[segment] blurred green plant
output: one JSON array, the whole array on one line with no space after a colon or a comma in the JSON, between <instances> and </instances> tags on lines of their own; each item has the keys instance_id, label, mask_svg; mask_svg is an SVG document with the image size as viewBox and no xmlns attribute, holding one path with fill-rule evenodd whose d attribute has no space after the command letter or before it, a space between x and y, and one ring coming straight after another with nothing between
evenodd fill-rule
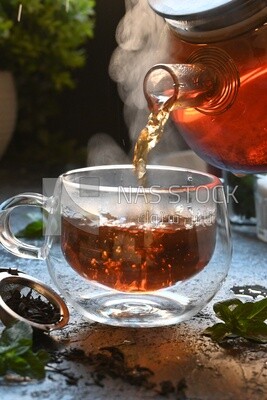
<instances>
[{"instance_id":1,"label":"blurred green plant","mask_svg":"<svg viewBox=\"0 0 267 400\"><path fill-rule=\"evenodd\" d=\"M248 220L255 217L254 189L254 175L247 175L240 177L233 174L227 171L225 177L231 192L235 189L234 194L236 198L236 202L233 201L231 205L232 207L232 211L235 216L240 216L240 221L244 220ZM230 222L234 222L234 220Z\"/></svg>"},{"instance_id":2,"label":"blurred green plant","mask_svg":"<svg viewBox=\"0 0 267 400\"><path fill-rule=\"evenodd\" d=\"M0 70L7 70L12 72L15 79L18 95L18 108L19 106L17 129L21 138L21 142L32 140L38 140L39 136L47 135L48 130L47 126L49 118L56 114L58 95L64 88L75 88L75 82L74 71L87 63L86 47L87 41L93 37L95 14L94 9L96 0L1 0L0 5ZM56 132L48 132L53 136Z\"/></svg>"},{"instance_id":3,"label":"blurred green plant","mask_svg":"<svg viewBox=\"0 0 267 400\"><path fill-rule=\"evenodd\" d=\"M41 83L41 78L54 90L59 90L66 86L73 87L74 83L71 74L71 70L83 66L85 62L85 52L82 47L87 39L93 37L94 17L94 0L1 0L0 7L0 68L24 75Z\"/></svg>"}]
</instances>

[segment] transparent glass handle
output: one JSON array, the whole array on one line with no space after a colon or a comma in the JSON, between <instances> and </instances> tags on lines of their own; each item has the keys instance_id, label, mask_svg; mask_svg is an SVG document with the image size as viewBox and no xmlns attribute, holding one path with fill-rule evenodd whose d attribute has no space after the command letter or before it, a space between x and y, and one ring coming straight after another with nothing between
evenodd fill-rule
<instances>
[{"instance_id":1,"label":"transparent glass handle","mask_svg":"<svg viewBox=\"0 0 267 400\"><path fill-rule=\"evenodd\" d=\"M49 198L37 193L24 193L10 198L3 202L0 207L0 242L6 250L15 255L19 257L33 259L38 259L42 260L46 258L46 245L39 247L25 243L15 237L14 233L12 231L10 221L10 217L14 209L20 206L35 206L44 209L48 211L48 202Z\"/></svg>"}]
</instances>

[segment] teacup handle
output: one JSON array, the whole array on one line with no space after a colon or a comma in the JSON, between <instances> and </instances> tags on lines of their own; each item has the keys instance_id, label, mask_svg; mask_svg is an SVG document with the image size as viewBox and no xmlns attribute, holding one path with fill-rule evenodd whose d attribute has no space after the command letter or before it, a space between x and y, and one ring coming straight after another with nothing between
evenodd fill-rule
<instances>
[{"instance_id":1,"label":"teacup handle","mask_svg":"<svg viewBox=\"0 0 267 400\"><path fill-rule=\"evenodd\" d=\"M16 207L23 206L34 206L42 208L48 211L48 200L49 198L37 193L23 193L10 198L3 202L0 206L0 242L6 250L15 255L24 258L34 259L38 259L42 260L46 258L45 245L39 247L25 243L15 237L10 225L10 216L12 212Z\"/></svg>"}]
</instances>

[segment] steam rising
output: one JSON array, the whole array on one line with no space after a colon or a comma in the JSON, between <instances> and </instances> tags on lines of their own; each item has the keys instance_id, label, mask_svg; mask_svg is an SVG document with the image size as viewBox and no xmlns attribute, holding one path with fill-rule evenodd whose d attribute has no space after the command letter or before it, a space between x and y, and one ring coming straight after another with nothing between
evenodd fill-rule
<instances>
[{"instance_id":1,"label":"steam rising","mask_svg":"<svg viewBox=\"0 0 267 400\"><path fill-rule=\"evenodd\" d=\"M118 91L121 98L124 103L124 117L129 129L129 135L133 145L135 144L137 137L146 124L149 112L143 90L143 83L145 75L154 64L170 62L170 48L169 37L167 33L168 29L164 20L153 11L149 6L147 0L125 0L125 7L126 11L124 16L117 27L116 38L118 45L111 58L109 69L110 76L118 85ZM131 162L132 156L128 158L118 146L112 138L109 138L102 134L98 134L89 141L88 165L110 164ZM187 148L184 142L171 122L168 122L165 128L163 138L150 155L149 163L161 163L162 154L166 155L172 151Z\"/></svg>"},{"instance_id":2,"label":"steam rising","mask_svg":"<svg viewBox=\"0 0 267 400\"><path fill-rule=\"evenodd\" d=\"M118 91L125 105L125 120L129 127L130 136L134 141L138 133L144 126L147 120L148 111L146 102L143 91L143 82L145 74L154 64L166 61L168 54L168 47L165 22L162 18L156 15L149 6L147 0L125 0L126 11L125 15L117 27L116 38L118 45L112 56L109 70L111 78L118 83Z\"/></svg>"},{"instance_id":3,"label":"steam rising","mask_svg":"<svg viewBox=\"0 0 267 400\"><path fill-rule=\"evenodd\" d=\"M125 153L118 145L111 136L104 133L98 133L91 138L88 143L87 164L91 166L102 165L107 165L122 164L131 163L131 161Z\"/></svg>"}]
</instances>

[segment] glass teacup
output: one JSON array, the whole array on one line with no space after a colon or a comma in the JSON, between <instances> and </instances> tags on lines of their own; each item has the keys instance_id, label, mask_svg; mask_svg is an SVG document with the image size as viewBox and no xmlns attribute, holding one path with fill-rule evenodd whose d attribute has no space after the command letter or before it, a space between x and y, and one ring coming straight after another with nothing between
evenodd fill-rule
<instances>
[{"instance_id":1,"label":"glass teacup","mask_svg":"<svg viewBox=\"0 0 267 400\"><path fill-rule=\"evenodd\" d=\"M50 275L61 293L81 314L91 320L111 325L137 327L165 326L183 321L194 315L208 303L219 289L227 274L231 259L231 244L226 204L222 184L217 177L201 172L174 167L148 166L145 186L139 186L132 165L114 166L89 167L67 172L57 179L53 195L49 197L39 194L21 194L6 201L1 205L0 226L1 231L0 240L6 249L20 257L46 259ZM19 205L28 205L43 207L47 220L44 245L37 247L19 241L12 233L9 221L12 210Z\"/></svg>"}]
</instances>

